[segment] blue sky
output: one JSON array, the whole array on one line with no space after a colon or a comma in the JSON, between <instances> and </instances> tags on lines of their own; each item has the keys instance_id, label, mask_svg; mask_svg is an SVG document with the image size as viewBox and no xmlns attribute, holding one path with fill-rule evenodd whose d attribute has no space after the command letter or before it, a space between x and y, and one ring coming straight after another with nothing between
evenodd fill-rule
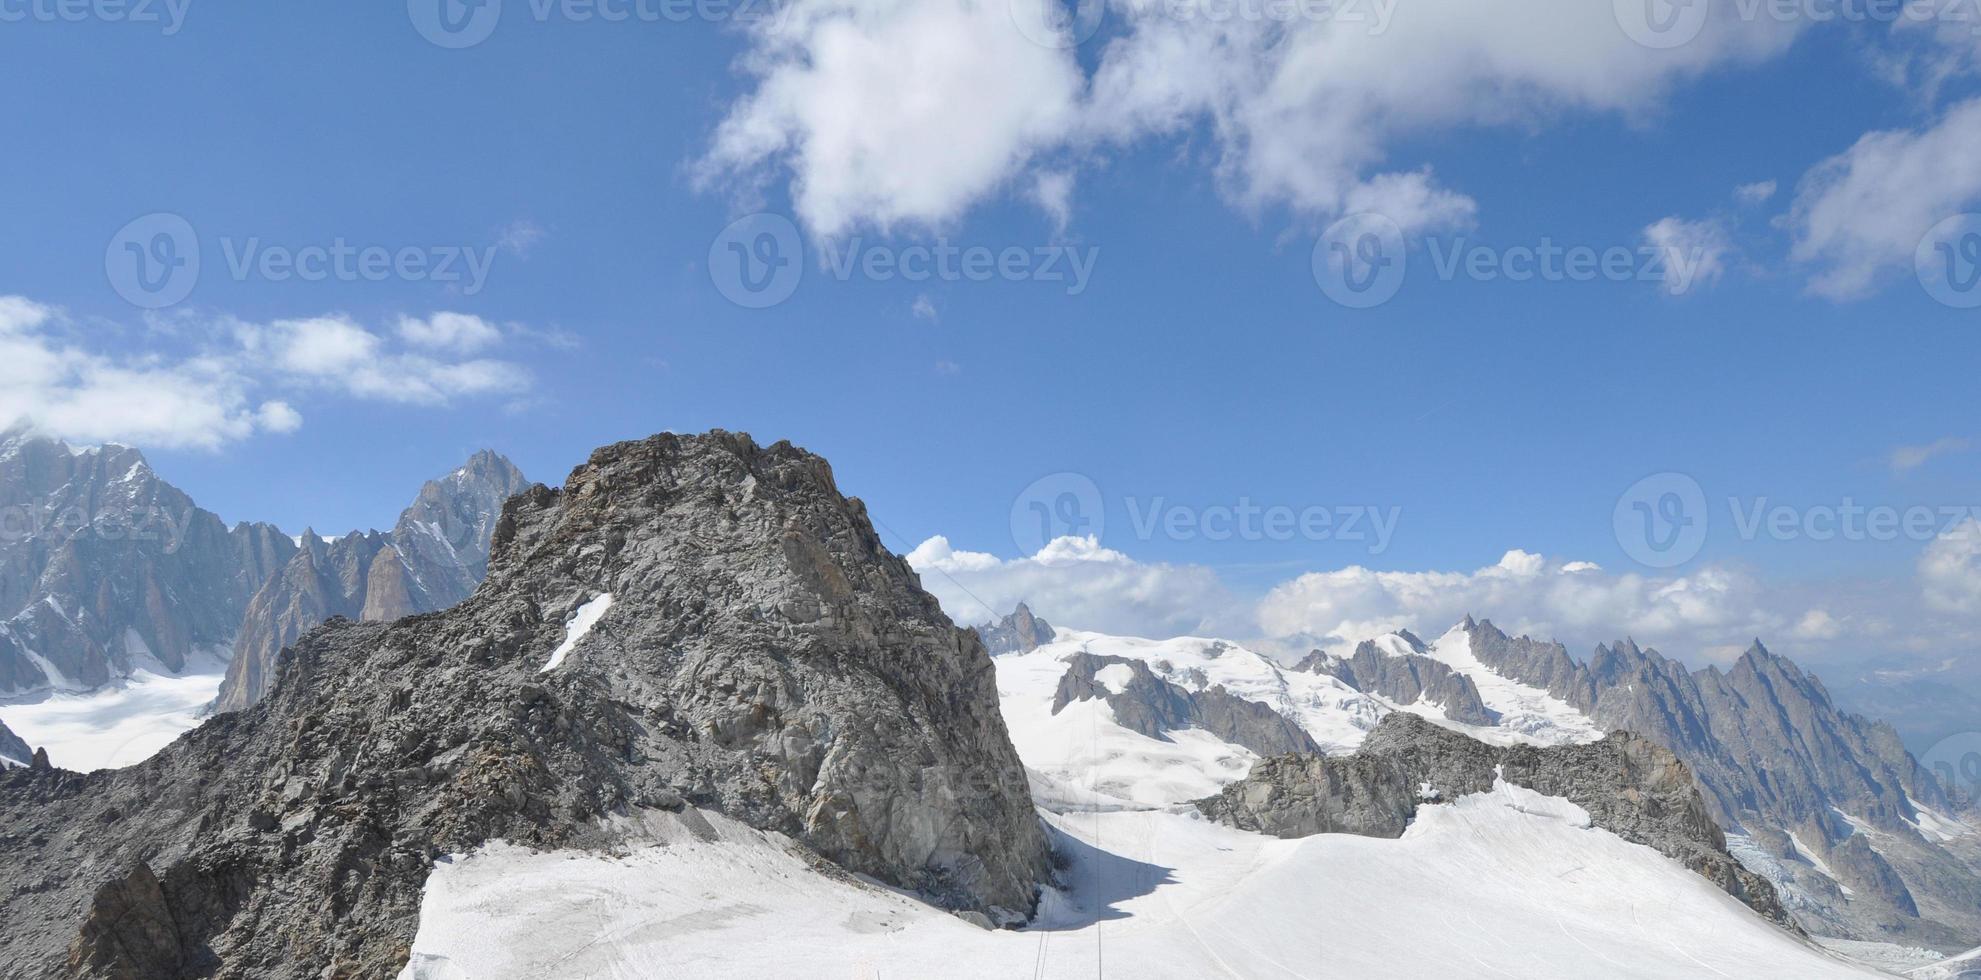
<instances>
[{"instance_id":1,"label":"blue sky","mask_svg":"<svg viewBox=\"0 0 1981 980\"><path fill-rule=\"evenodd\" d=\"M1826 233L1807 175L1872 132L1941 133L1975 89L1965 41L1839 24L1696 45L1677 68L1646 54L1612 91L1590 93L1576 66L1465 81L1510 86L1503 100L1453 90L1449 112L1394 94L1437 74L1409 61L1455 41L1426 39L1325 97L1387 106L1377 119L1272 106L1274 122L1234 143L1230 131L1260 107L1228 79L1205 82L1225 107L1144 124L1068 123L1049 98L1070 71L1091 109L1105 60L1130 58L1141 23L1116 15L1072 58L1042 47L973 77L806 78L793 64L831 66L829 31L749 32L725 24L539 21L517 0L484 43L449 51L422 38L402 5L221 5L193 0L181 28L97 21L0 23L0 79L13 91L0 163L0 291L51 309L36 328L110 361L173 362L235 347L244 325L269 346L287 321L338 316L373 333L407 373L499 363L411 405L321 374L243 372L234 430L149 450L158 469L221 515L329 532L389 524L417 485L484 445L506 452L536 478L557 481L595 445L663 430L727 428L796 441L832 459L846 491L866 498L898 551L943 534L957 550L1022 559L1011 517L1028 485L1049 473L1081 473L1101 491L1110 547L1151 568L1206 569L1244 602L1301 574L1353 566L1408 573L1482 570L1513 549L1661 581L1711 568L1751 577L1782 625L1820 607L1867 625L1823 640L1857 649L1920 645L1868 623L1914 615L1923 541L1743 540L1722 501L1951 507L1981 504L1973 392L1981 313L1936 303L1905 266L1877 265L1873 284L1842 297L1820 285L1826 272L1864 260L1846 214ZM1633 249L1666 217L1709 228L1719 271L1678 297L1646 282L1439 281L1432 249L1563 244ZM1370 311L1337 306L1315 283L1314 242L1379 174L1423 177L1447 203L1408 227L1410 276L1394 299ZM858 244L1076 250L1095 261L1089 283L837 281L816 257ZM494 249L483 288L420 280L303 282L229 273L226 252L250 242L291 250L337 240L394 250ZM1133 534L1130 508L1368 507L1397 514L1387 548L1298 535L1273 541ZM809 243L805 277L792 298L765 311L735 306L710 282L709 250L733 219L759 209L793 217ZM1644 476L1687 474L1708 498L1713 528L1698 557L1674 570L1635 567L1612 523L1619 496ZM105 249L128 222L160 211L185 217L201 244L202 273L186 301L150 314L121 298L105 271ZM942 24L893 27L897 4L807 1L799 10L863 25L876 56L910 65L941 48ZM1947 215L1979 209L1972 156L1912 170L1865 158L1864 181L1948 183L1933 199ZM495 327L500 339L414 349L394 323L460 313ZM837 165L764 150L721 126L749 115L757 126L856 150ZM1703 650L1754 622L1639 616ZM764 106L794 90L855 93L837 120ZM1348 129L1261 176L1271 140L1339 124ZM1041 174L1069 178L1063 214L1032 200ZM1796 242L1825 235L1859 251L1797 257ZM1263 42L1216 49L1230 61L1278 56ZM1894 451L1937 444L1945 451L1900 470ZM1017 105L982 94L982 76L1010 85ZM1768 180L1776 192L1744 204L1735 189ZM258 414L270 400L289 406L300 425ZM929 48L889 50L926 27ZM1187 620L1229 622L1181 601ZM1576 630L1534 611L1536 628Z\"/></svg>"}]
</instances>

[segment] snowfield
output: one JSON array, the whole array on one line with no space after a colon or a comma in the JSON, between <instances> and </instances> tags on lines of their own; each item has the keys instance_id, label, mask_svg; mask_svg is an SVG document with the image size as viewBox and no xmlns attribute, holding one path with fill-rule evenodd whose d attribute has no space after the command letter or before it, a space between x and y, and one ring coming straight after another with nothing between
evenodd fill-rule
<instances>
[{"instance_id":1,"label":"snowfield","mask_svg":"<svg viewBox=\"0 0 1981 980\"><path fill-rule=\"evenodd\" d=\"M179 676L142 671L110 687L91 693L43 692L36 701L0 705L0 719L32 747L47 749L53 766L80 772L132 766L145 760L202 722L201 711L214 700L224 679L224 667L209 667Z\"/></svg>"},{"instance_id":2,"label":"snowfield","mask_svg":"<svg viewBox=\"0 0 1981 980\"><path fill-rule=\"evenodd\" d=\"M1572 805L1506 785L1426 812L1400 841L1329 835L1287 842L1231 830L1175 809L1046 816L1070 862L1064 892L1049 893L1039 924L1025 931L987 931L880 886L814 870L788 842L710 814L653 815L639 831L645 842L616 855L533 852L500 844L440 863L428 885L412 961L400 980L697 976L804 977L1363 977L1447 979L1462 976L1557 980L1722 977L1744 980L1818 980L1877 976L1793 939L1699 878L1649 850L1587 826L1587 816Z\"/></svg>"},{"instance_id":3,"label":"snowfield","mask_svg":"<svg viewBox=\"0 0 1981 980\"><path fill-rule=\"evenodd\" d=\"M653 813L613 828L625 843L617 853L539 853L499 843L440 862L428 884L412 960L400 980L694 976L805 977L1326 977L1437 978L1468 976L1545 980L1714 978L1812 980L1882 976L1787 934L1675 862L1596 828L1577 806L1509 785L1423 811L1399 841L1328 835L1287 842L1210 823L1187 804L1246 774L1256 757L1196 729L1156 740L1119 726L1105 701L1088 700L1050 711L1067 656L1080 652L1142 661L1159 677L1196 692L1216 685L1294 718L1331 752L1350 752L1393 706L1326 676L1295 673L1238 646L1200 638L1152 641L1062 630L1059 640L1030 653L995 658L1004 715L1065 868L1029 929L990 932L879 884L820 865L789 841L705 812ZM1441 639L1432 654L1475 677L1489 705L1514 722L1497 736L1508 740L1583 741L1602 734L1566 705L1492 674L1473 658L1461 635ZM1101 685L1118 693L1131 675L1122 667L1098 672Z\"/></svg>"}]
</instances>

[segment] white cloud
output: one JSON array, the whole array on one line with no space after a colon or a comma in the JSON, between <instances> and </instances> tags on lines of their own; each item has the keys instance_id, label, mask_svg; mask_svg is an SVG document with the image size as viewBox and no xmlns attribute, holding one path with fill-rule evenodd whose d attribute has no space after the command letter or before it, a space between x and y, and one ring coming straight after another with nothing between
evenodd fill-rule
<instances>
[{"instance_id":1,"label":"white cloud","mask_svg":"<svg viewBox=\"0 0 1981 980\"><path fill-rule=\"evenodd\" d=\"M1981 98L1953 105L1939 120L1925 129L1880 131L1865 135L1850 149L1817 165L1802 179L1789 215L1793 258L1814 268L1811 291L1832 299L1849 300L1871 293L1883 279L1911 266L1921 241L1934 226L1981 199L1981 168L1948 164L1981 158Z\"/></svg>"},{"instance_id":2,"label":"white cloud","mask_svg":"<svg viewBox=\"0 0 1981 980\"><path fill-rule=\"evenodd\" d=\"M911 314L914 318L934 322L940 317L932 299L926 294L919 294L911 305Z\"/></svg>"},{"instance_id":3,"label":"white cloud","mask_svg":"<svg viewBox=\"0 0 1981 980\"><path fill-rule=\"evenodd\" d=\"M1750 206L1761 204L1773 198L1779 188L1775 180L1766 180L1737 186L1734 192L1735 199L1742 204Z\"/></svg>"},{"instance_id":4,"label":"white cloud","mask_svg":"<svg viewBox=\"0 0 1981 980\"><path fill-rule=\"evenodd\" d=\"M739 171L767 179L774 168L789 167L796 175L791 195L798 213L816 236L835 237L867 223L887 230L895 225L934 226L955 220L968 205L1000 187L1043 151L1064 138L1074 121L1082 80L1071 53L1031 42L1011 20L1022 4L1043 12L1044 0L794 0L779 13L752 26L753 51L742 64L758 83L720 125L698 175L705 182L719 182Z\"/></svg>"},{"instance_id":5,"label":"white cloud","mask_svg":"<svg viewBox=\"0 0 1981 980\"><path fill-rule=\"evenodd\" d=\"M262 404L257 412L257 419L261 428L272 433L285 434L297 431L302 425L302 417L291 405L281 401L269 401Z\"/></svg>"},{"instance_id":6,"label":"white cloud","mask_svg":"<svg viewBox=\"0 0 1981 980\"><path fill-rule=\"evenodd\" d=\"M1655 110L1672 85L1723 64L1763 59L1785 48L1801 26L1768 18L1743 19L1717 4L1696 41L1663 51L1640 45L1620 27L1611 4L1556 0L1503 4L1434 0L1400 13L1387 4L1334 6L1335 16L1303 18L1179 16L1200 7L1148 0L1112 4L1105 40L1077 51L1031 41L1013 22L1037 23L1050 0L793 0L776 20L755 25L742 67L755 83L719 127L697 174L707 184L742 173L751 191L789 173L795 210L816 236L835 237L861 226L940 225L1032 172L1028 193L1057 222L1071 210L1072 161L1097 160L1099 152L1147 140L1211 136L1210 162L1230 198L1251 210L1281 205L1318 219L1365 207L1385 211L1406 227L1465 219L1474 210L1470 197L1438 187L1422 166L1389 163L1394 143L1427 132L1472 126L1539 125L1571 112L1640 115ZM1205 159L1194 146L1183 159Z\"/></svg>"},{"instance_id":7,"label":"white cloud","mask_svg":"<svg viewBox=\"0 0 1981 980\"><path fill-rule=\"evenodd\" d=\"M1724 273L1727 259L1733 251L1733 244L1724 226L1715 219L1687 220L1676 217L1667 217L1645 228L1643 234L1646 245L1658 251L1663 275L1659 287L1669 295L1683 296L1701 287L1718 281Z\"/></svg>"},{"instance_id":8,"label":"white cloud","mask_svg":"<svg viewBox=\"0 0 1981 980\"><path fill-rule=\"evenodd\" d=\"M1761 590L1754 581L1725 569L1704 569L1677 579L1607 574L1585 562L1559 563L1519 550L1509 552L1498 564L1472 572L1380 572L1358 567L1304 575L1271 590L1259 605L1260 627L1270 636L1302 636L1329 647L1350 647L1361 640L1403 627L1422 633L1439 633L1469 613L1489 617L1508 631L1559 639L1581 648L1626 634L1657 638L1680 649L1699 650L1784 629L1784 616L1758 611Z\"/></svg>"},{"instance_id":9,"label":"white cloud","mask_svg":"<svg viewBox=\"0 0 1981 980\"><path fill-rule=\"evenodd\" d=\"M1075 174L1071 170L1042 171L1035 176L1030 193L1031 200L1052 220L1056 233L1063 233L1070 224L1072 209L1071 201L1076 179Z\"/></svg>"},{"instance_id":10,"label":"white cloud","mask_svg":"<svg viewBox=\"0 0 1981 980\"><path fill-rule=\"evenodd\" d=\"M1898 447L1892 452L1889 461L1891 469L1898 473L1911 472L1937 457L1969 450L1973 444L1967 439L1955 437L1946 437L1924 445Z\"/></svg>"},{"instance_id":11,"label":"white cloud","mask_svg":"<svg viewBox=\"0 0 1981 980\"><path fill-rule=\"evenodd\" d=\"M1042 617L1063 626L1127 635L1166 637L1184 635L1232 635L1250 628L1244 611L1211 570L1202 567L1142 563L1101 546L1093 537L1057 539L1032 557L1005 561L989 554L957 551L940 535L924 542L906 557L954 621L968 625L985 622L1008 613L1020 602L1027 602Z\"/></svg>"},{"instance_id":12,"label":"white cloud","mask_svg":"<svg viewBox=\"0 0 1981 980\"><path fill-rule=\"evenodd\" d=\"M185 315L133 339L121 335L111 344L105 325L72 323L60 310L17 297L0 295L0 428L23 423L42 433L83 443L121 442L151 448L215 449L261 432L284 434L300 429L302 416L285 392L327 389L362 399L440 406L462 396L517 393L530 387L528 372L509 362L485 359L458 362L396 350L385 338L340 315L252 324L230 319L200 321Z\"/></svg>"},{"instance_id":13,"label":"white cloud","mask_svg":"<svg viewBox=\"0 0 1981 980\"><path fill-rule=\"evenodd\" d=\"M473 352L495 345L503 338L500 329L477 316L442 311L426 319L403 317L399 320L398 330L400 337L408 343L425 348L466 352Z\"/></svg>"},{"instance_id":14,"label":"white cloud","mask_svg":"<svg viewBox=\"0 0 1981 980\"><path fill-rule=\"evenodd\" d=\"M1970 614L1981 613L1981 522L1971 519L1928 545L1919 561L1918 575L1926 602L1933 608L1948 612Z\"/></svg>"}]
</instances>

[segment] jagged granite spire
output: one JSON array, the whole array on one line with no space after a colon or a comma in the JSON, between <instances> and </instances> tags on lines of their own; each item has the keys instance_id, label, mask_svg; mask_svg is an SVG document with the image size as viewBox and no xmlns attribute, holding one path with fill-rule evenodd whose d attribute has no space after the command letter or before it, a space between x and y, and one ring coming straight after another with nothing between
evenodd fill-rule
<instances>
[{"instance_id":1,"label":"jagged granite spire","mask_svg":"<svg viewBox=\"0 0 1981 980\"><path fill-rule=\"evenodd\" d=\"M976 627L976 631L992 655L1027 653L1054 640L1057 634L1049 623L1036 617L1026 603L1020 602L1014 611L997 622Z\"/></svg>"},{"instance_id":2,"label":"jagged granite spire","mask_svg":"<svg viewBox=\"0 0 1981 980\"><path fill-rule=\"evenodd\" d=\"M385 624L336 620L308 634L285 655L270 695L246 711L215 718L135 768L86 775L17 769L0 774L0 961L28 976L393 976L405 965L431 861L499 839L537 848L609 846L644 808L706 808L791 837L844 868L992 917L1029 914L1050 871L1044 834L1001 716L993 665L976 635L953 626L904 560L885 551L860 502L840 496L826 461L784 443L761 448L745 436L718 432L699 437L665 436L602 448L557 491L537 486L508 503L497 524L487 582L452 610Z\"/></svg>"},{"instance_id":3,"label":"jagged granite spire","mask_svg":"<svg viewBox=\"0 0 1981 980\"><path fill-rule=\"evenodd\" d=\"M277 654L305 631L335 616L366 621L386 621L447 608L467 597L486 575L489 543L504 502L529 486L522 473L505 457L484 449L447 476L426 483L390 533L354 532L327 543L308 530L301 551L254 596L242 620L228 672L214 707L218 712L237 711L259 699L266 690Z\"/></svg>"}]
</instances>

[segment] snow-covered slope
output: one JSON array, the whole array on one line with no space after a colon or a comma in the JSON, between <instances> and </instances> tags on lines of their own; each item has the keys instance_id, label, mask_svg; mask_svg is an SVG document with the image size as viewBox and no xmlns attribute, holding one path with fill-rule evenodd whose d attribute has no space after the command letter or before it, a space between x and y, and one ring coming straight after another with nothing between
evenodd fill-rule
<instances>
[{"instance_id":1,"label":"snow-covered slope","mask_svg":"<svg viewBox=\"0 0 1981 980\"><path fill-rule=\"evenodd\" d=\"M1050 816L1069 864L1067 892L1051 894L1039 924L1026 931L985 931L892 891L815 871L782 840L715 817L655 818L647 843L615 856L535 853L502 845L442 863L430 881L407 980L685 976L820 977L1385 977L1511 976L1531 980L1732 977L1748 980L1821 980L1875 976L1792 939L1701 879L1651 851L1587 826L1587 815L1570 805L1505 786L1426 813L1400 841L1329 835L1284 842L1212 825L1193 813L1148 811Z\"/></svg>"},{"instance_id":2,"label":"snow-covered slope","mask_svg":"<svg viewBox=\"0 0 1981 980\"><path fill-rule=\"evenodd\" d=\"M80 772L137 765L200 723L202 707L211 702L222 681L221 667L208 659L181 676L163 675L142 670L101 690L87 694L43 692L13 705L0 703L0 719L30 744L47 750L53 766Z\"/></svg>"},{"instance_id":3,"label":"snow-covered slope","mask_svg":"<svg viewBox=\"0 0 1981 980\"><path fill-rule=\"evenodd\" d=\"M1155 676L1192 693L1220 687L1236 697L1263 704L1299 725L1328 754L1352 753L1386 713L1407 710L1491 744L1526 743L1545 745L1595 741L1604 733L1574 708L1540 691L1500 677L1471 656L1464 631L1455 629L1426 650L1398 633L1376 640L1390 655L1432 656L1475 680L1488 706L1503 717L1499 726L1468 725L1448 719L1431 703L1399 705L1375 694L1359 692L1334 676L1286 668L1263 655L1226 641L1188 637L1159 641L1061 629L1054 641L1027 653L995 657L1003 714L1022 758L1049 783L1085 789L1107 801L1165 805L1201 798L1246 775L1256 755L1195 728L1171 732L1166 742L1122 727L1103 700L1074 701L1054 714L1055 694L1070 657L1081 653L1143 662Z\"/></svg>"},{"instance_id":4,"label":"snow-covered slope","mask_svg":"<svg viewBox=\"0 0 1981 980\"><path fill-rule=\"evenodd\" d=\"M1053 713L1056 688L1067 671L1066 657L1081 653L1143 661L1157 677L1193 692L1221 686L1235 696L1265 704L1298 723L1328 752L1352 751L1390 708L1331 677L1288 671L1260 654L1220 641L1190 638L1155 641L1060 629L1057 639L1028 653L995 657L1002 711L1013 741L1029 769L1050 782L1094 793L1096 806L1123 802L1153 806L1184 802L1215 794L1225 784L1244 777L1257 756L1196 729L1173 732L1165 742L1117 725L1109 705L1099 700L1076 701Z\"/></svg>"},{"instance_id":5,"label":"snow-covered slope","mask_svg":"<svg viewBox=\"0 0 1981 980\"><path fill-rule=\"evenodd\" d=\"M1349 977L1692 978L1815 980L1878 975L1791 936L1676 862L1593 826L1581 808L1510 785L1424 810L1398 841L1330 834L1284 841L1211 823L1187 802L1244 776L1257 757L1198 728L1147 736L1119 722L1105 696L1072 700L1052 711L1069 659L1082 654L1138 662L1163 681L1194 694L1216 687L1292 718L1329 753L1351 752L1394 706L1327 675L1291 670L1245 648L1209 639L1142 640L1065 630L1033 652L995 657L1003 713L1063 862L1062 889L1045 893L1036 921L1024 931L987 931L900 893L823 868L779 837L692 810L615 828L628 843L616 854L538 853L501 844L442 862L429 883L408 980L663 976L860 977ZM1582 741L1599 735L1581 718L1518 684L1502 683L1446 636L1432 654L1474 677L1495 711L1518 720L1505 740ZM1115 663L1094 672L1095 693L1121 697L1134 671Z\"/></svg>"},{"instance_id":6,"label":"snow-covered slope","mask_svg":"<svg viewBox=\"0 0 1981 980\"><path fill-rule=\"evenodd\" d=\"M1959 956L1934 964L1910 971L1905 975L1913 980L1970 980L1970 978L1981 977L1981 947Z\"/></svg>"},{"instance_id":7,"label":"snow-covered slope","mask_svg":"<svg viewBox=\"0 0 1981 980\"><path fill-rule=\"evenodd\" d=\"M1583 712L1542 690L1503 677L1477 659L1471 651L1469 634L1461 627L1455 627L1429 646L1427 654L1475 682L1487 707L1500 716L1497 727L1457 726L1479 740L1502 745L1526 742L1548 745L1597 741L1606 733Z\"/></svg>"}]
</instances>

